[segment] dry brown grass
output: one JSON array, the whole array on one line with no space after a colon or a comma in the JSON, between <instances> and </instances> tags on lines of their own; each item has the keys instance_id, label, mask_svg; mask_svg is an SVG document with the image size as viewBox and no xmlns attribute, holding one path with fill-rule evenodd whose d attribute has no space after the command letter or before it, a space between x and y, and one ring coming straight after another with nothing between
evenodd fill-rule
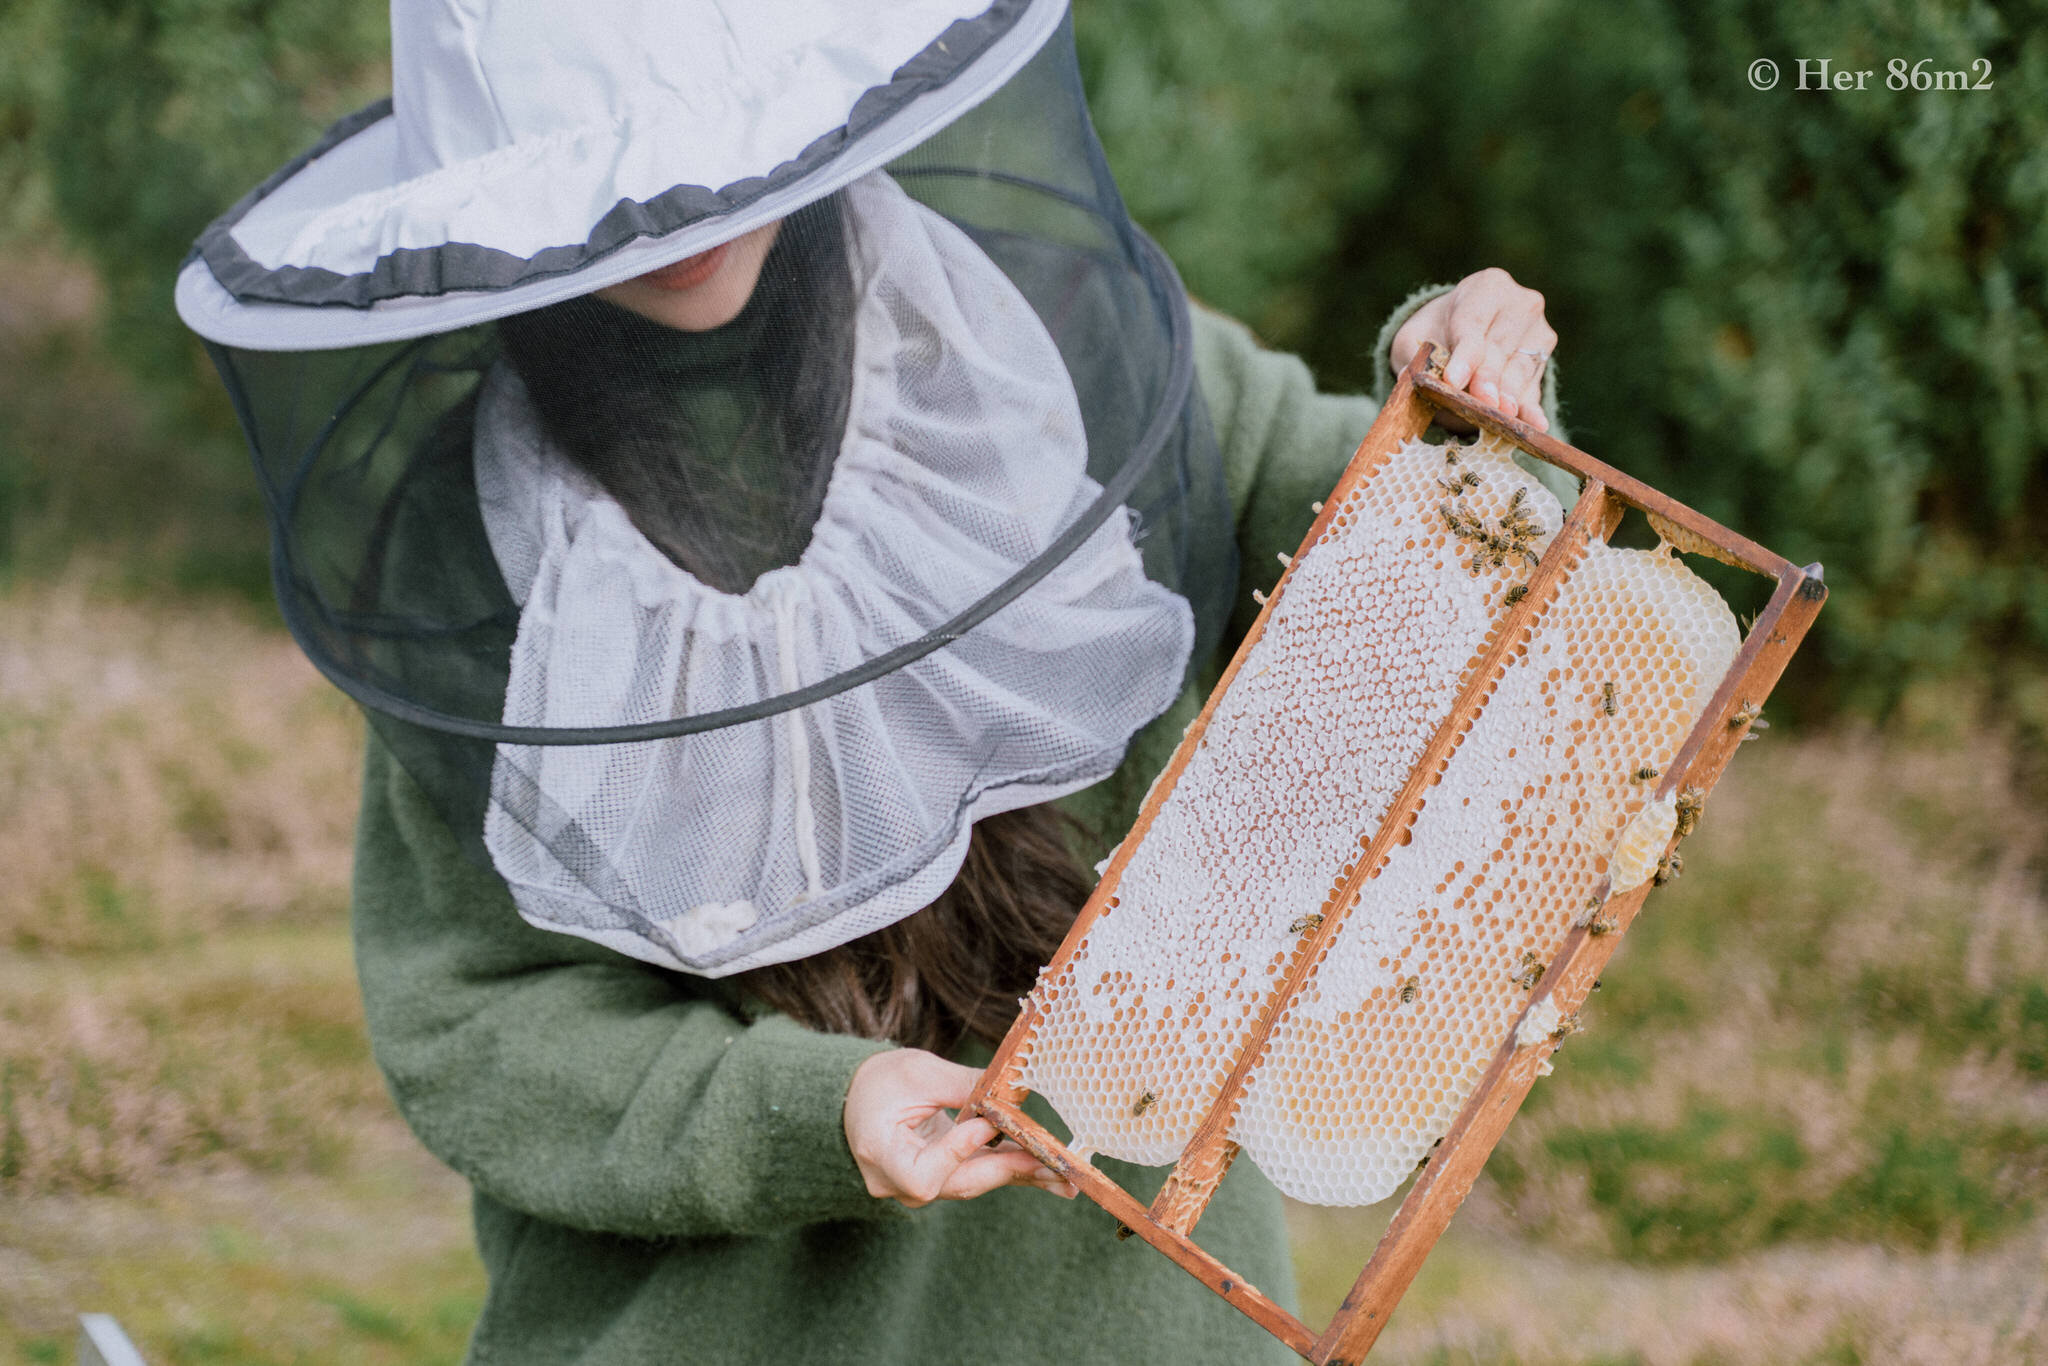
<instances>
[{"instance_id":1,"label":"dry brown grass","mask_svg":"<svg viewBox=\"0 0 2048 1366\"><path fill-rule=\"evenodd\" d=\"M465 1186L394 1127L388 1135L364 1136L351 1162L319 1174L235 1171L163 1173L146 1189L12 1198L0 1223L0 1362L68 1363L79 1311L114 1312L154 1366L400 1366L451 1366L459 1359L484 1286L470 1241Z\"/></svg>"},{"instance_id":2,"label":"dry brown grass","mask_svg":"<svg viewBox=\"0 0 2048 1366\"><path fill-rule=\"evenodd\" d=\"M1688 876L1653 899L1553 1077L1543 1083L1372 1358L1398 1364L2013 1363L2047 1358L2048 1193L2048 816L2020 795L2005 746L1968 726L1937 743L1847 733L1748 746L1687 849ZM0 1360L61 1361L72 1311L113 1309L162 1362L453 1361L480 1291L457 1181L419 1153L391 1110L367 1055L348 957L344 905L361 724L283 638L231 606L152 609L85 590L77 577L0 589L0 1095ZM1366 1253L1381 1212L1297 1211L1297 1249L1310 1314L1325 1316Z\"/></svg>"},{"instance_id":3,"label":"dry brown grass","mask_svg":"<svg viewBox=\"0 0 2048 1366\"><path fill-rule=\"evenodd\" d=\"M360 724L286 641L229 608L188 608L166 615L65 585L20 587L0 596L0 860L8 872L0 914L0 1191L142 1188L166 1171L223 1162L274 1168L330 1162L345 1145L350 1116L383 1103L362 1042L359 1008L341 941Z\"/></svg>"},{"instance_id":4,"label":"dry brown grass","mask_svg":"<svg viewBox=\"0 0 2048 1366\"><path fill-rule=\"evenodd\" d=\"M0 987L0 1191L17 1195L82 1190L146 1190L177 1172L208 1169L317 1170L334 1168L361 1127L389 1123L388 1103L369 1061L344 940L332 935L271 935L224 948L179 949L126 959L117 969L92 971L39 968L31 982L20 981L18 967Z\"/></svg>"},{"instance_id":5,"label":"dry brown grass","mask_svg":"<svg viewBox=\"0 0 2048 1366\"><path fill-rule=\"evenodd\" d=\"M285 640L229 606L183 607L172 613L93 595L74 584L26 585L0 596L0 866L8 870L0 901L0 946L19 952L78 953L152 949L243 926L333 922L345 893L360 739L360 719Z\"/></svg>"},{"instance_id":6,"label":"dry brown grass","mask_svg":"<svg viewBox=\"0 0 2048 1366\"><path fill-rule=\"evenodd\" d=\"M2048 818L2020 795L2009 749L1983 732L1942 746L1848 733L1746 748L1686 849L1688 876L1653 898L1586 1013L1591 1032L1574 1041L1504 1141L1494 1172L1520 1226L1576 1253L1676 1258L1734 1253L1784 1240L1867 1236L1917 1247L1996 1236L2023 1220L2048 1185Z\"/></svg>"},{"instance_id":7,"label":"dry brown grass","mask_svg":"<svg viewBox=\"0 0 2048 1366\"><path fill-rule=\"evenodd\" d=\"M2048 1219L1985 1252L1913 1254L1861 1243L1779 1247L1720 1264L1657 1268L1563 1255L1553 1247L1467 1226L1445 1238L1369 1359L1377 1366L1588 1366L1592 1363L1638 1366L2018 1366L2048 1359ZM1300 1225L1305 1244L1315 1241L1314 1213Z\"/></svg>"}]
</instances>

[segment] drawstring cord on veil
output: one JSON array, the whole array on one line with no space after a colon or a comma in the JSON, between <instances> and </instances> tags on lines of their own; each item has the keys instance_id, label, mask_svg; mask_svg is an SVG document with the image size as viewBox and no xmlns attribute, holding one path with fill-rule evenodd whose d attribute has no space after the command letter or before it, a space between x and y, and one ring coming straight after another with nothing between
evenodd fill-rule
<instances>
[{"instance_id":1,"label":"drawstring cord on veil","mask_svg":"<svg viewBox=\"0 0 2048 1366\"><path fill-rule=\"evenodd\" d=\"M792 778L794 835L798 859L806 881L805 899L817 897L823 890L816 834L816 822L810 794L810 746L803 708L793 708L778 718L784 729ZM808 596L800 578L777 576L768 586L775 622L780 683L784 692L792 692L802 686L796 658L796 615L800 599Z\"/></svg>"}]
</instances>

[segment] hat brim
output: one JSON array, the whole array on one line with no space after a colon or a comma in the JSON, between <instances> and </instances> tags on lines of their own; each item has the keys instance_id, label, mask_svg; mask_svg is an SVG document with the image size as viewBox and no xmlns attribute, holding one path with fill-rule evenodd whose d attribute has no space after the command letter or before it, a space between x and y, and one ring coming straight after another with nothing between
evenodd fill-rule
<instances>
[{"instance_id":1,"label":"hat brim","mask_svg":"<svg viewBox=\"0 0 2048 1366\"><path fill-rule=\"evenodd\" d=\"M757 177L715 189L683 183L647 201L620 200L579 242L548 246L526 256L463 241L393 250L358 274L257 263L236 239L235 230L265 215L303 212L307 205L339 204L378 188L394 163L397 133L388 101L342 121L312 150L265 182L208 229L179 273L175 294L179 315L196 333L219 344L262 351L322 350L399 341L454 330L590 293L712 248L795 211L901 156L980 103L1011 78L1057 31L1067 0L997 0L979 20L981 42L964 43L957 24L898 72L895 79L862 95L845 125L813 140L798 156Z\"/></svg>"}]
</instances>

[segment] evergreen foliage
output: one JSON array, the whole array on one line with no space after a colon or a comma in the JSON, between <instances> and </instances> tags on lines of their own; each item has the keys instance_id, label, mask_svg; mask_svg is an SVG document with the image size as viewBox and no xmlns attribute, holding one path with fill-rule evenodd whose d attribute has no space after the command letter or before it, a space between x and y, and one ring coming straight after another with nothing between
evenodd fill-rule
<instances>
[{"instance_id":1,"label":"evergreen foliage","mask_svg":"<svg viewBox=\"0 0 2048 1366\"><path fill-rule=\"evenodd\" d=\"M1803 682L1831 684L1825 698L1883 707L1918 679L1997 671L2048 648L2048 559L2038 547L2048 516L2048 34L2043 6L1846 0L1791 8L1747 0L1459 0L1399 16L1330 0L1275 7L1258 0L1082 0L1079 13L1099 124L1136 216L1157 231L1196 293L1251 320L1273 344L1303 351L1328 383L1363 383L1364 352L1382 311L1414 285L1498 263L1549 296L1574 440L1795 560L1824 562L1833 591ZM1892 58L1978 77L1989 61L1989 90L1891 90ZM1799 57L1875 72L1863 91L1796 90ZM1753 90L1746 70L1760 56L1780 64L1777 89Z\"/></svg>"},{"instance_id":2,"label":"evergreen foliage","mask_svg":"<svg viewBox=\"0 0 2048 1366\"><path fill-rule=\"evenodd\" d=\"M388 39L386 7L361 0L63 0L58 13L51 96L36 121L42 161L64 231L90 253L107 289L111 334L123 354L149 370L173 372L183 383L210 386L212 377L198 372L171 308L171 286L178 264L203 226L311 140L328 121L382 93ZM22 0L28 13L52 7L52 0Z\"/></svg>"},{"instance_id":3,"label":"evergreen foliage","mask_svg":"<svg viewBox=\"0 0 2048 1366\"><path fill-rule=\"evenodd\" d=\"M1549 296L1572 434L1592 451L1795 559L1824 561L1833 593L1796 694L1881 709L1915 681L2034 665L2048 648L2048 560L2035 547L2048 515L2048 324L2048 11L2040 4L1848 0L1786 8L1752 0L1449 0L1424 12L1338 0L1077 0L1077 20L1097 121L1136 216L1162 239L1196 294L1310 358L1328 386L1362 386L1371 334L1386 308L1415 285L1499 263ZM108 283L111 333L127 357L204 405L212 384L169 311L171 274L198 229L316 131L384 86L385 6L357 0L16 0L0 14L0 231L51 211ZM1892 58L1951 71L1990 61L1989 90L1894 91L1885 84ZM1799 57L1877 72L1863 91L1795 90ZM1761 93L1745 77L1756 57L1778 61L1783 82Z\"/></svg>"}]
</instances>

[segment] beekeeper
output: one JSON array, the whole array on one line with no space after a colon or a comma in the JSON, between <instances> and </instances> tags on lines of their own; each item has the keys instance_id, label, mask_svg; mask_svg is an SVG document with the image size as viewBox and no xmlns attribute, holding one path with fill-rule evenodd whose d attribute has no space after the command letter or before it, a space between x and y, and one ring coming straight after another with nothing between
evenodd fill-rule
<instances>
[{"instance_id":1,"label":"beekeeper","mask_svg":"<svg viewBox=\"0 0 2048 1366\"><path fill-rule=\"evenodd\" d=\"M1112 1221L1057 1180L981 1122L948 1118L1090 888L1089 864L1118 838L1245 624L1248 589L1271 579L1371 420L1375 399L1317 396L1304 367L1188 302L1168 260L1128 219L1088 121L1062 0L610 0L487 6L472 0L395 0L392 99L344 120L205 231L177 280L180 315L206 340L249 436L271 517L276 594L299 644L370 719L354 896L357 957L376 1057L419 1139L473 1183L476 1236L491 1283L470 1358L495 1362L1254 1361L1283 1350L1163 1258L1110 1237ZM1539 296L1492 270L1412 297L1379 334L1397 364L1427 338L1452 347L1449 381L1540 425L1553 338ZM1204 1245L1283 1301L1291 1284L1278 1196L1241 1165L1203 1220ZM1143 1196L1160 1174L1114 1173Z\"/></svg>"}]
</instances>

